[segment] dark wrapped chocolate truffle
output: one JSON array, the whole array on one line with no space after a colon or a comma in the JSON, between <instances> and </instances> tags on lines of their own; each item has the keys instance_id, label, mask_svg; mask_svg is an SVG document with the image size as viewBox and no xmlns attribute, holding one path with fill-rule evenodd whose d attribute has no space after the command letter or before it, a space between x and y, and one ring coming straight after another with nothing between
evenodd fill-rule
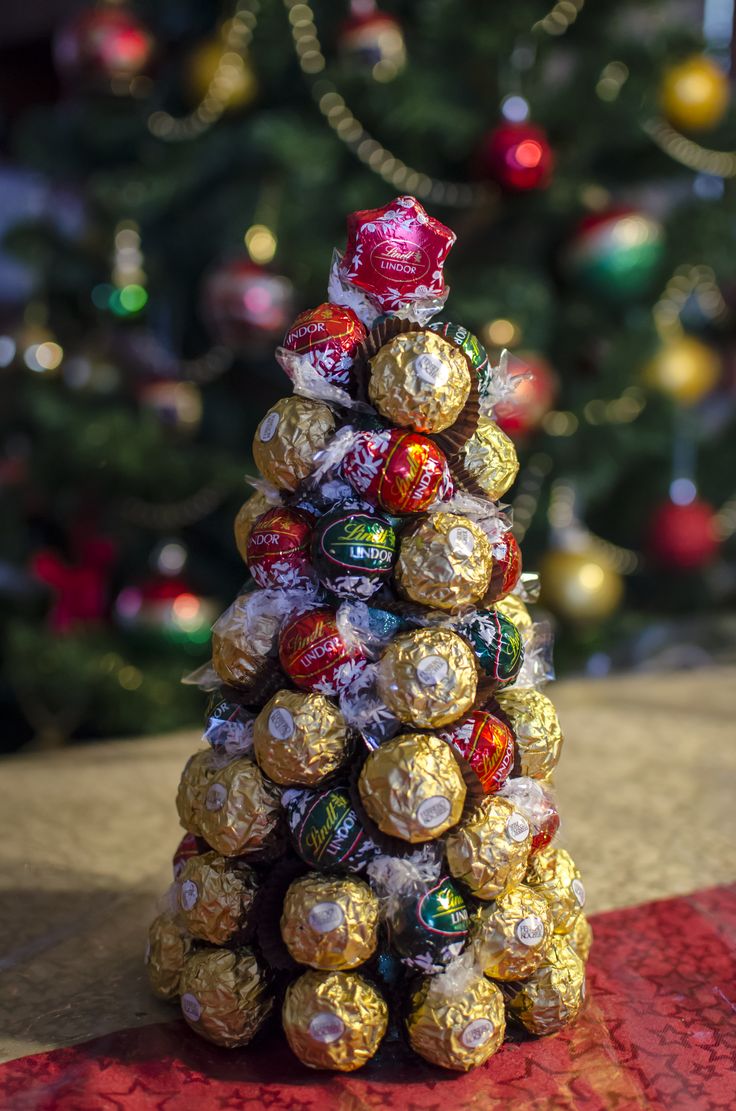
<instances>
[{"instance_id":1,"label":"dark wrapped chocolate truffle","mask_svg":"<svg viewBox=\"0 0 736 1111\"><path fill-rule=\"evenodd\" d=\"M396 557L397 538L391 523L377 513L358 510L347 505L338 507L320 518L314 530L312 544L312 560L320 582L340 599L368 599L391 577Z\"/></svg>"},{"instance_id":2,"label":"dark wrapped chocolate truffle","mask_svg":"<svg viewBox=\"0 0 736 1111\"><path fill-rule=\"evenodd\" d=\"M288 789L282 797L293 845L300 857L314 869L359 872L379 851L368 836L352 806L348 792L344 787L331 787L322 790Z\"/></svg>"},{"instance_id":3,"label":"dark wrapped chocolate truffle","mask_svg":"<svg viewBox=\"0 0 736 1111\"><path fill-rule=\"evenodd\" d=\"M512 683L519 673L524 659L524 646L518 628L497 610L480 610L460 622L457 627L458 632L471 646L486 685L493 689L502 688Z\"/></svg>"},{"instance_id":4,"label":"dark wrapped chocolate truffle","mask_svg":"<svg viewBox=\"0 0 736 1111\"><path fill-rule=\"evenodd\" d=\"M288 506L278 506L270 508L253 523L247 547L247 559L248 567L255 582L260 588L300 588L312 582L314 577L309 554L314 516L302 509Z\"/></svg>"}]
</instances>

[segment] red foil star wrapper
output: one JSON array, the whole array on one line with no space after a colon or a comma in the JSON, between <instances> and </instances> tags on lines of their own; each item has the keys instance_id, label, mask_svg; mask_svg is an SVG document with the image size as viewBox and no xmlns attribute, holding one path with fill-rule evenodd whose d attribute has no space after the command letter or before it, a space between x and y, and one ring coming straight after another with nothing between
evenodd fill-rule
<instances>
[{"instance_id":1,"label":"red foil star wrapper","mask_svg":"<svg viewBox=\"0 0 736 1111\"><path fill-rule=\"evenodd\" d=\"M455 234L438 220L428 215L422 205L412 196L401 196L382 208L356 212L347 218L348 235L345 253L339 265L339 276L343 281L364 292L380 314L399 313L424 324L442 307L449 291L443 277L443 265L456 238ZM364 320L365 312L352 305Z\"/></svg>"}]
</instances>

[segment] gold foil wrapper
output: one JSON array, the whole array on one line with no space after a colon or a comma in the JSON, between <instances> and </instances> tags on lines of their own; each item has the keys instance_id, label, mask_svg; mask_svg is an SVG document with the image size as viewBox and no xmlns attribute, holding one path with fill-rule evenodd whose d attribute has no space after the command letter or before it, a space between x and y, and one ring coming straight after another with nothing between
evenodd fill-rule
<instances>
[{"instance_id":1,"label":"gold foil wrapper","mask_svg":"<svg viewBox=\"0 0 736 1111\"><path fill-rule=\"evenodd\" d=\"M453 1070L465 1071L483 1064L501 1047L505 1033L505 1012L503 996L500 989L482 976L472 976L463 983L460 990L453 990L454 985L448 984L447 974L425 978L412 995L406 1025L410 1043L414 1051L431 1063Z\"/></svg>"},{"instance_id":2,"label":"gold foil wrapper","mask_svg":"<svg viewBox=\"0 0 736 1111\"><path fill-rule=\"evenodd\" d=\"M190 858L185 864L176 885L179 914L188 932L196 938L218 945L224 945L246 928L256 895L256 878L251 868L241 862L230 861L214 851Z\"/></svg>"},{"instance_id":3,"label":"gold foil wrapper","mask_svg":"<svg viewBox=\"0 0 736 1111\"><path fill-rule=\"evenodd\" d=\"M458 822L461 817L466 794L466 785L450 745L439 738L425 734L404 734L382 745L370 753L360 774L359 789L362 802L368 815L385 834L413 843L427 841L438 837Z\"/></svg>"},{"instance_id":4,"label":"gold foil wrapper","mask_svg":"<svg viewBox=\"0 0 736 1111\"><path fill-rule=\"evenodd\" d=\"M282 690L275 694L258 715L254 725L254 753L260 767L276 783L286 786L297 785L310 786L316 784L339 768L345 761L347 753L347 726L340 710L322 694Z\"/></svg>"},{"instance_id":5,"label":"gold foil wrapper","mask_svg":"<svg viewBox=\"0 0 736 1111\"><path fill-rule=\"evenodd\" d=\"M522 1024L529 1033L540 1036L556 1033L578 1017L585 1000L585 964L563 936L557 936L550 947L541 966L523 983L514 988L508 1001L509 1012Z\"/></svg>"},{"instance_id":6,"label":"gold foil wrapper","mask_svg":"<svg viewBox=\"0 0 736 1111\"><path fill-rule=\"evenodd\" d=\"M287 990L282 1012L282 1023L288 1043L299 1060L308 1067L352 1071L364 1065L376 1052L387 1028L388 1007L376 989L357 973L309 971L291 984Z\"/></svg>"},{"instance_id":7,"label":"gold foil wrapper","mask_svg":"<svg viewBox=\"0 0 736 1111\"><path fill-rule=\"evenodd\" d=\"M494 604L493 608L515 624L525 640L533 627L533 619L525 603L513 594L508 594Z\"/></svg>"},{"instance_id":8,"label":"gold foil wrapper","mask_svg":"<svg viewBox=\"0 0 736 1111\"><path fill-rule=\"evenodd\" d=\"M237 548L240 555L244 562L247 563L247 545L255 520L273 506L260 491L256 491L243 503L234 520L234 535Z\"/></svg>"},{"instance_id":9,"label":"gold foil wrapper","mask_svg":"<svg viewBox=\"0 0 736 1111\"><path fill-rule=\"evenodd\" d=\"M367 960L376 949L379 920L379 901L367 884L355 878L333 878L312 873L296 880L290 885L285 896L280 924L282 938L294 961L322 970L343 970L355 968Z\"/></svg>"},{"instance_id":10,"label":"gold foil wrapper","mask_svg":"<svg viewBox=\"0 0 736 1111\"><path fill-rule=\"evenodd\" d=\"M212 665L222 682L235 687L248 688L261 679L269 664L269 656L275 654L280 622L276 613L264 614L261 610L256 617L251 617L247 600L253 596L247 594L235 600L214 625L212 633Z\"/></svg>"},{"instance_id":11,"label":"gold foil wrapper","mask_svg":"<svg viewBox=\"0 0 736 1111\"><path fill-rule=\"evenodd\" d=\"M448 611L456 610L480 600L488 589L492 568L492 552L490 542L478 525L462 515L440 512L427 517L402 534L398 563L395 570L396 583L404 596L417 603Z\"/></svg>"},{"instance_id":12,"label":"gold foil wrapper","mask_svg":"<svg viewBox=\"0 0 736 1111\"><path fill-rule=\"evenodd\" d=\"M529 977L542 963L550 946L553 934L552 916L545 899L524 884L520 884L478 911L471 925L471 934L476 956L486 975L501 981L513 981Z\"/></svg>"},{"instance_id":13,"label":"gold foil wrapper","mask_svg":"<svg viewBox=\"0 0 736 1111\"><path fill-rule=\"evenodd\" d=\"M525 883L546 899L553 917L555 932L566 933L572 929L576 919L585 904L585 892L580 873L568 852L563 849L549 846L530 857Z\"/></svg>"},{"instance_id":14,"label":"gold foil wrapper","mask_svg":"<svg viewBox=\"0 0 736 1111\"><path fill-rule=\"evenodd\" d=\"M266 479L280 489L294 491L301 481L310 474L315 464L314 458L316 453L324 448L328 440L335 430L335 423L331 410L323 402L295 396L290 396L281 399L272 407L258 425L253 442L253 457L257 467Z\"/></svg>"},{"instance_id":15,"label":"gold foil wrapper","mask_svg":"<svg viewBox=\"0 0 736 1111\"><path fill-rule=\"evenodd\" d=\"M593 930L585 914L581 910L576 917L569 932L564 935L564 940L568 942L585 964L588 960L593 940Z\"/></svg>"},{"instance_id":16,"label":"gold foil wrapper","mask_svg":"<svg viewBox=\"0 0 736 1111\"><path fill-rule=\"evenodd\" d=\"M177 790L176 804L181 826L188 832L199 836L201 830L201 818L204 807L204 801L208 788L218 769L218 761L212 749L208 747L191 756L184 767Z\"/></svg>"},{"instance_id":17,"label":"gold foil wrapper","mask_svg":"<svg viewBox=\"0 0 736 1111\"><path fill-rule=\"evenodd\" d=\"M149 927L145 961L145 965L150 985L155 995L163 1000L170 1000L179 996L180 978L183 967L192 950L193 940L173 914L163 913L156 917Z\"/></svg>"},{"instance_id":18,"label":"gold foil wrapper","mask_svg":"<svg viewBox=\"0 0 736 1111\"><path fill-rule=\"evenodd\" d=\"M545 779L551 775L560 758L564 738L554 706L547 696L534 688L512 688L497 692L496 697L499 705L509 719L516 735L516 749L517 775L538 779Z\"/></svg>"},{"instance_id":19,"label":"gold foil wrapper","mask_svg":"<svg viewBox=\"0 0 736 1111\"><path fill-rule=\"evenodd\" d=\"M269 988L268 975L249 948L244 947L236 950L210 949L197 951L186 962L180 981L181 995L180 1002L183 1016L192 1029L211 1042L227 1048L247 1045L272 1011L274 1000Z\"/></svg>"},{"instance_id":20,"label":"gold foil wrapper","mask_svg":"<svg viewBox=\"0 0 736 1111\"><path fill-rule=\"evenodd\" d=\"M472 707L476 696L478 673L474 655L468 644L452 630L424 628L400 635L394 639L383 654L378 665L378 692L386 705L403 723L422 728L434 728L451 723L461 717Z\"/></svg>"},{"instance_id":21,"label":"gold foil wrapper","mask_svg":"<svg viewBox=\"0 0 736 1111\"><path fill-rule=\"evenodd\" d=\"M259 768L249 757L234 760L219 770L210 783L205 797L201 820L201 833L209 845L224 856L236 856L260 851L276 839L283 821L278 789L266 780Z\"/></svg>"},{"instance_id":22,"label":"gold foil wrapper","mask_svg":"<svg viewBox=\"0 0 736 1111\"><path fill-rule=\"evenodd\" d=\"M461 457L465 469L491 500L498 500L507 492L515 480L519 469L519 462L513 441L502 431L496 423L488 418L481 417L476 431L464 447Z\"/></svg>"},{"instance_id":23,"label":"gold foil wrapper","mask_svg":"<svg viewBox=\"0 0 736 1111\"><path fill-rule=\"evenodd\" d=\"M457 419L467 401L471 386L471 375L467 359L457 348L442 337L427 329L397 335L383 346L370 361L369 397L376 409L393 423L423 433L436 433L450 427Z\"/></svg>"},{"instance_id":24,"label":"gold foil wrapper","mask_svg":"<svg viewBox=\"0 0 736 1111\"><path fill-rule=\"evenodd\" d=\"M485 900L493 900L519 884L524 878L529 858L532 837L528 822L507 799L491 794L485 798L460 825L451 830L446 839L447 860L451 874L466 885L475 897Z\"/></svg>"}]
</instances>

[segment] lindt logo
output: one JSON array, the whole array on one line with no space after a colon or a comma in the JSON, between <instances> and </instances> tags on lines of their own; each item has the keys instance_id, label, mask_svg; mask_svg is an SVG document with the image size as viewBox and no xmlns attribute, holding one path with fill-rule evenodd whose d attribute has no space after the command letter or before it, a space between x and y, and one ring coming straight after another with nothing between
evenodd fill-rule
<instances>
[{"instance_id":1,"label":"lindt logo","mask_svg":"<svg viewBox=\"0 0 736 1111\"><path fill-rule=\"evenodd\" d=\"M371 265L380 275L391 278L395 282L404 283L417 281L426 275L431 267L429 257L423 249L415 244L399 240L379 242L373 249L370 256Z\"/></svg>"}]
</instances>

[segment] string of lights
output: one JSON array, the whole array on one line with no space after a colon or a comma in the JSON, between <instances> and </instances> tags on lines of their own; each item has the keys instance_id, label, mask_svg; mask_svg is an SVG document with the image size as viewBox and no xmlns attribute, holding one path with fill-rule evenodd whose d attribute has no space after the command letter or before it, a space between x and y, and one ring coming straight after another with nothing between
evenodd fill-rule
<instances>
[{"instance_id":1,"label":"string of lights","mask_svg":"<svg viewBox=\"0 0 736 1111\"><path fill-rule=\"evenodd\" d=\"M664 153L682 165L696 172L723 178L736 177L736 152L709 149L682 134L662 119L651 119L643 123L643 129L652 140Z\"/></svg>"}]
</instances>

